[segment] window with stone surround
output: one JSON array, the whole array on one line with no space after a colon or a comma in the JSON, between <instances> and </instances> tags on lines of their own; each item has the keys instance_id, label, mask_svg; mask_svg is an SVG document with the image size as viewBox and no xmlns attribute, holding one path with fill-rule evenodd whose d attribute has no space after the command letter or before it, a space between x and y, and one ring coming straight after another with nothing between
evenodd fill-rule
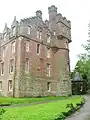
<instances>
[{"instance_id":1,"label":"window with stone surround","mask_svg":"<svg viewBox=\"0 0 90 120\"><path fill-rule=\"evenodd\" d=\"M14 69L14 59L11 59L10 62L10 73L13 73Z\"/></svg>"},{"instance_id":2,"label":"window with stone surround","mask_svg":"<svg viewBox=\"0 0 90 120\"><path fill-rule=\"evenodd\" d=\"M37 31L37 38L41 39L42 33L41 31Z\"/></svg>"},{"instance_id":3,"label":"window with stone surround","mask_svg":"<svg viewBox=\"0 0 90 120\"><path fill-rule=\"evenodd\" d=\"M29 41L26 41L26 51L29 52Z\"/></svg>"},{"instance_id":4,"label":"window with stone surround","mask_svg":"<svg viewBox=\"0 0 90 120\"><path fill-rule=\"evenodd\" d=\"M51 40L50 35L47 35L47 43L50 43Z\"/></svg>"},{"instance_id":5,"label":"window with stone surround","mask_svg":"<svg viewBox=\"0 0 90 120\"><path fill-rule=\"evenodd\" d=\"M51 82L47 82L47 90L50 91L51 91Z\"/></svg>"},{"instance_id":6,"label":"window with stone surround","mask_svg":"<svg viewBox=\"0 0 90 120\"><path fill-rule=\"evenodd\" d=\"M25 72L29 72L29 58L26 58L25 67Z\"/></svg>"},{"instance_id":7,"label":"window with stone surround","mask_svg":"<svg viewBox=\"0 0 90 120\"><path fill-rule=\"evenodd\" d=\"M28 32L26 33L31 34L31 28L32 27L28 26Z\"/></svg>"},{"instance_id":8,"label":"window with stone surround","mask_svg":"<svg viewBox=\"0 0 90 120\"><path fill-rule=\"evenodd\" d=\"M56 33L54 29L54 33L53 33L55 37Z\"/></svg>"},{"instance_id":9,"label":"window with stone surround","mask_svg":"<svg viewBox=\"0 0 90 120\"><path fill-rule=\"evenodd\" d=\"M0 91L2 91L2 81L0 81Z\"/></svg>"},{"instance_id":10,"label":"window with stone surround","mask_svg":"<svg viewBox=\"0 0 90 120\"><path fill-rule=\"evenodd\" d=\"M69 73L70 70L69 61L67 64L67 70Z\"/></svg>"},{"instance_id":11,"label":"window with stone surround","mask_svg":"<svg viewBox=\"0 0 90 120\"><path fill-rule=\"evenodd\" d=\"M3 39L5 42L7 34L6 31L3 35Z\"/></svg>"},{"instance_id":12,"label":"window with stone surround","mask_svg":"<svg viewBox=\"0 0 90 120\"><path fill-rule=\"evenodd\" d=\"M5 62L1 63L1 75L5 74L4 73L4 63Z\"/></svg>"},{"instance_id":13,"label":"window with stone surround","mask_svg":"<svg viewBox=\"0 0 90 120\"><path fill-rule=\"evenodd\" d=\"M67 40L64 44L66 49L68 49L68 43Z\"/></svg>"},{"instance_id":14,"label":"window with stone surround","mask_svg":"<svg viewBox=\"0 0 90 120\"><path fill-rule=\"evenodd\" d=\"M2 49L2 57L6 56L5 55L5 45Z\"/></svg>"},{"instance_id":15,"label":"window with stone surround","mask_svg":"<svg viewBox=\"0 0 90 120\"><path fill-rule=\"evenodd\" d=\"M11 46L12 48L12 53L15 53L15 41L14 41Z\"/></svg>"},{"instance_id":16,"label":"window with stone surround","mask_svg":"<svg viewBox=\"0 0 90 120\"><path fill-rule=\"evenodd\" d=\"M12 80L9 80L8 83L8 91L12 91Z\"/></svg>"},{"instance_id":17,"label":"window with stone surround","mask_svg":"<svg viewBox=\"0 0 90 120\"><path fill-rule=\"evenodd\" d=\"M50 57L50 48L48 47L46 47L46 55L49 59Z\"/></svg>"},{"instance_id":18,"label":"window with stone surround","mask_svg":"<svg viewBox=\"0 0 90 120\"><path fill-rule=\"evenodd\" d=\"M37 51L38 56L40 53L40 44L37 44L37 49L36 47Z\"/></svg>"},{"instance_id":19,"label":"window with stone surround","mask_svg":"<svg viewBox=\"0 0 90 120\"><path fill-rule=\"evenodd\" d=\"M12 27L12 34L15 35L16 33L16 27L14 27L16 26Z\"/></svg>"},{"instance_id":20,"label":"window with stone surround","mask_svg":"<svg viewBox=\"0 0 90 120\"><path fill-rule=\"evenodd\" d=\"M49 76L50 76L50 65L51 64L47 63L46 70L46 75Z\"/></svg>"}]
</instances>

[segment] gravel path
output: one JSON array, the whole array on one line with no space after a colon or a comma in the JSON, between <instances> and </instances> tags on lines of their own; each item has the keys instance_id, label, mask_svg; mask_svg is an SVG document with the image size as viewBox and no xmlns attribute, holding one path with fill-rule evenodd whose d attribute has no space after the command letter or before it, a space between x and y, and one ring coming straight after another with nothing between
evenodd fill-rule
<instances>
[{"instance_id":1,"label":"gravel path","mask_svg":"<svg viewBox=\"0 0 90 120\"><path fill-rule=\"evenodd\" d=\"M82 108L77 112L66 119L67 120L89 120L90 114L90 96L88 94L86 97L85 95L86 102Z\"/></svg>"},{"instance_id":2,"label":"gravel path","mask_svg":"<svg viewBox=\"0 0 90 120\"><path fill-rule=\"evenodd\" d=\"M43 104L51 102L56 102L54 101L63 100L59 98L55 100L48 100L36 102L23 104L15 104L8 106L2 106L2 108L10 108L19 107L30 106L34 105Z\"/></svg>"}]
</instances>

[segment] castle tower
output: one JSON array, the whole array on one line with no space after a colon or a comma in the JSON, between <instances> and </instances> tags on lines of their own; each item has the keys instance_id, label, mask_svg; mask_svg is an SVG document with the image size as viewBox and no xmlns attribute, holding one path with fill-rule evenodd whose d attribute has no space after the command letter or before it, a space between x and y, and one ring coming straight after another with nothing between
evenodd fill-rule
<instances>
[{"instance_id":1,"label":"castle tower","mask_svg":"<svg viewBox=\"0 0 90 120\"><path fill-rule=\"evenodd\" d=\"M57 6L56 8L53 4L51 7L48 7L49 19L49 28L53 33L56 28L56 20L57 10Z\"/></svg>"},{"instance_id":2,"label":"castle tower","mask_svg":"<svg viewBox=\"0 0 90 120\"><path fill-rule=\"evenodd\" d=\"M69 44L71 41L71 33L70 28L71 30L71 25L70 21L67 20L65 16L64 18L60 13L58 15L57 12L57 8L54 6L52 6L48 8L49 14L49 28L53 33L52 43L53 59L53 74L55 78L56 80L57 78L57 90L56 95L66 95L71 94L71 86L69 73L70 73L69 51Z\"/></svg>"}]
</instances>

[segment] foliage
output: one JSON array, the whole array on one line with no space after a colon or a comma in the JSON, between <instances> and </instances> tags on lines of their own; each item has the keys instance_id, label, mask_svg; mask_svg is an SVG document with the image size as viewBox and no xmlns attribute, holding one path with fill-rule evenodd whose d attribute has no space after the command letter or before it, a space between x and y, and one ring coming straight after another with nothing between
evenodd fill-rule
<instances>
[{"instance_id":1,"label":"foliage","mask_svg":"<svg viewBox=\"0 0 90 120\"><path fill-rule=\"evenodd\" d=\"M54 97L56 96L49 96L51 97L47 97L35 98L16 98L4 97L0 97L0 106L6 105L17 104L21 104L25 103L23 104L28 103L41 102L52 100L57 100L60 99L58 100L63 99L67 98L65 97L61 96L63 97L58 96Z\"/></svg>"},{"instance_id":2,"label":"foliage","mask_svg":"<svg viewBox=\"0 0 90 120\"><path fill-rule=\"evenodd\" d=\"M71 75L75 76L73 75L75 75L75 72L79 72L81 75L83 79L87 79L88 81L88 86L90 89L90 38L88 41L87 39L87 44L86 45L82 45L82 46L85 50L86 52L82 54L79 55L79 60L76 64L75 69ZM90 28L89 27L89 29L90 29ZM71 77L72 77L73 76L71 76Z\"/></svg>"},{"instance_id":3,"label":"foliage","mask_svg":"<svg viewBox=\"0 0 90 120\"><path fill-rule=\"evenodd\" d=\"M80 102L84 99L82 97L78 96L73 96L75 97L69 97L68 99L60 100L56 101L58 102L50 102L46 104L42 104L25 107L17 108L5 108L6 111L2 116L3 119L1 120L16 120L14 119L21 120L60 120L64 119L67 115L69 115L70 109L70 107L67 107L67 104L71 104L72 102L74 109L77 105L77 103L82 103ZM68 114L65 114L67 113L68 111Z\"/></svg>"},{"instance_id":4,"label":"foliage","mask_svg":"<svg viewBox=\"0 0 90 120\"><path fill-rule=\"evenodd\" d=\"M5 111L3 108L0 108L0 115L2 115Z\"/></svg>"}]
</instances>

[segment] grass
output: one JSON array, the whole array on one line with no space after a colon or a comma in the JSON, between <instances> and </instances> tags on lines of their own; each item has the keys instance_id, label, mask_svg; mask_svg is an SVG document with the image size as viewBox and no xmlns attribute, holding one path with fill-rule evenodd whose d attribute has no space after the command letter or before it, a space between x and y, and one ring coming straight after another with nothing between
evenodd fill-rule
<instances>
[{"instance_id":1,"label":"grass","mask_svg":"<svg viewBox=\"0 0 90 120\"><path fill-rule=\"evenodd\" d=\"M61 115L62 115L62 112L66 112L69 111L70 108L66 108L67 104L72 103L73 103L74 106L76 106L76 103L80 103L82 99L82 97L78 96L74 97L70 97L67 99L59 100L55 102L51 102L44 104L40 104L26 107L22 107L18 108L20 107L14 108L5 108L6 112L2 115L2 120L58 120L60 119L56 119Z\"/></svg>"},{"instance_id":2,"label":"grass","mask_svg":"<svg viewBox=\"0 0 90 120\"><path fill-rule=\"evenodd\" d=\"M63 97L57 96L58 97L50 96L52 97L48 97L36 98L16 98L4 97L0 97L0 105L8 104L12 105L10 104L24 104L38 102L42 102L52 100L64 99L67 97Z\"/></svg>"}]
</instances>

